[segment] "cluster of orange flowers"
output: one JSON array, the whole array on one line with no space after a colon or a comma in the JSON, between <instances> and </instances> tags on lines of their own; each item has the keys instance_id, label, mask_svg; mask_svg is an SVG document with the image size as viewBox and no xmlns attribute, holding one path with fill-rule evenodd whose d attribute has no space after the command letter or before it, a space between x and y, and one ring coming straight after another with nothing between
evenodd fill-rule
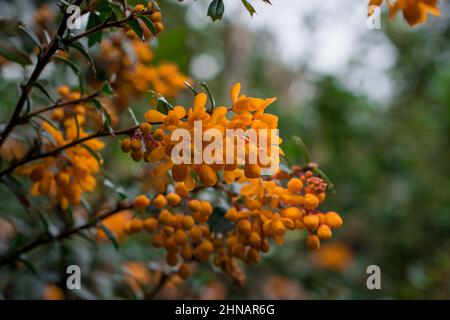
<instances>
[{"instance_id":1,"label":"cluster of orange flowers","mask_svg":"<svg viewBox=\"0 0 450 320\"><path fill-rule=\"evenodd\" d=\"M150 64L153 58L153 53L149 44L138 39L131 39L119 34L112 39L102 41L101 46L101 57L98 62L99 67L103 66L108 78L113 79L112 85L116 93L115 103L119 109L130 106L131 99L136 100L143 97L149 90L153 90L167 97L174 97L185 88L185 82L190 80L180 72L177 65L167 62L156 65ZM133 54L126 54L130 52Z\"/></svg>"},{"instance_id":2,"label":"cluster of orange flowers","mask_svg":"<svg viewBox=\"0 0 450 320\"><path fill-rule=\"evenodd\" d=\"M142 124L132 137L122 140L122 151L131 153L131 157L136 161L142 160L158 164L156 176L164 174L171 169L173 181L183 183L190 192L195 188L196 183L192 173L196 174L203 185L208 187L216 185L218 178L217 173L223 172L224 179L231 182L243 176L250 179L259 177L261 173L261 167L269 167L272 163L268 160L264 165L260 162L252 164L248 161L244 161L243 170L237 167L240 160L248 160L250 153L255 151L260 145L251 143L243 137L237 136L244 145L244 159L238 159L238 151L239 143L232 143L226 133L227 129L240 129L244 132L248 129L260 130L265 129L269 130L278 128L278 118L274 115L265 113L265 109L276 99L261 99L239 95L240 89L239 82L231 90L232 107L219 106L211 110L206 110L207 96L204 92L196 95L193 107L187 110L182 106L176 106L166 114L154 109L145 112L146 123ZM173 148L179 142L171 140L173 131L179 129L186 129L193 137L195 133L195 122L200 122L202 133L210 129L215 129L222 134L223 140L222 164L217 163L208 165L203 160L201 164L174 164L171 157ZM273 142L269 135L265 147L268 155L274 152L282 153L278 146L281 140ZM227 151L233 152L234 162L227 163ZM191 139L190 149L195 151L195 138ZM202 141L204 150L212 142ZM234 150L225 150L226 145L234 145ZM195 152L191 152L191 163L194 163ZM227 115L233 113L230 120Z\"/></svg>"},{"instance_id":3,"label":"cluster of orange flowers","mask_svg":"<svg viewBox=\"0 0 450 320\"><path fill-rule=\"evenodd\" d=\"M136 161L144 160L156 164L157 176L170 174L175 192L160 194L151 202L144 194L135 199L135 208L141 210L151 205L158 213L156 217L128 220L124 225L125 232L131 234L145 230L153 234L153 244L157 249L162 247L167 251L166 260L169 266L176 267L182 279L190 274L189 261L207 262L212 257L215 266L230 274L239 284L245 278L236 260L244 261L249 264L256 264L260 259L260 254L268 252L270 240L283 245L286 230L308 230L306 241L309 249L319 249L321 239L329 239L332 235L332 229L342 227L343 221L337 212L320 212L317 207L325 200L327 185L320 177L314 175L312 171L298 167L278 172L272 176L261 178L261 167L257 164L206 165L173 164L170 156L174 145L170 138L171 132L177 128L184 128L192 132L194 120L201 120L204 129L215 128L223 132L227 128L261 128L272 129L277 127L277 117L264 112L266 108L275 99L259 99L239 95L240 85L236 84L231 91L233 105L229 108L221 106L210 110L206 110L207 95L201 93L196 96L193 108L187 110L181 106L177 106L170 110L167 115L153 109L144 114L147 122L141 124L131 137L122 140L122 150L130 153L132 158ZM206 187L212 187L225 191L231 203L231 208L218 214L228 227L223 230L217 230L209 218L214 214L214 207L209 202L195 198L190 194ZM246 144L246 159L250 149ZM233 113L230 120L226 117L228 113ZM237 188L239 193L233 192Z\"/></svg>"},{"instance_id":4,"label":"cluster of orange flowers","mask_svg":"<svg viewBox=\"0 0 450 320\"><path fill-rule=\"evenodd\" d=\"M179 71L178 65L172 63L166 62L156 65L151 64L154 55L149 42L153 35L146 25L139 20L140 26L143 30L143 35L145 42L138 38L135 32L127 26L124 29L125 33L115 35L111 40L103 40L101 44L101 50L97 65L103 68L108 79L113 79L112 85L116 93L116 97L114 104L120 109L129 106L132 98L135 100L142 98L149 90L153 90L166 97L175 97L179 92L185 88L185 84L189 79ZM163 31L162 17L159 9L154 2L149 2L147 7L141 4L135 6L134 12L148 17L152 22L158 34Z\"/></svg>"},{"instance_id":5,"label":"cluster of orange flowers","mask_svg":"<svg viewBox=\"0 0 450 320\"><path fill-rule=\"evenodd\" d=\"M428 13L436 16L440 16L440 11L437 7L439 0L396 0L394 4L391 0L387 0L389 11L389 15L391 19L396 16L397 12L402 11L405 19L410 25L415 25L427 22L428 17ZM384 0L370 0L369 6L381 6Z\"/></svg>"},{"instance_id":6,"label":"cluster of orange flowers","mask_svg":"<svg viewBox=\"0 0 450 320\"><path fill-rule=\"evenodd\" d=\"M70 205L75 206L79 204L83 193L93 191L96 185L95 174L100 170L100 164L92 152L102 150L105 145L100 139L91 139L81 144L76 145L54 156L47 157L30 165L22 166L16 169L16 174L29 177L32 183L31 193L34 197L40 195L49 197L60 204L61 209L65 209ZM87 119L86 115L89 111L83 103L69 108L56 108L52 114L53 123L42 121L43 136L46 140L43 144L44 152L50 152L73 141L89 135L83 129ZM67 86L59 87L59 92L63 101L72 101L80 98L80 93L71 91Z\"/></svg>"}]
</instances>

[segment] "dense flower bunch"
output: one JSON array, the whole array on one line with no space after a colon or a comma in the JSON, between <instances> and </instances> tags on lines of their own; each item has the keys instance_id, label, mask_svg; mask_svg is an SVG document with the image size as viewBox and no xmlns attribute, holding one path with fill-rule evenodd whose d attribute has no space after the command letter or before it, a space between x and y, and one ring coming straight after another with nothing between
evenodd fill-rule
<instances>
[{"instance_id":1,"label":"dense flower bunch","mask_svg":"<svg viewBox=\"0 0 450 320\"><path fill-rule=\"evenodd\" d=\"M127 37L122 34L118 34L110 40L106 40L101 43L101 53L98 59L98 65L103 67L108 78L113 79L112 85L116 93L116 98L114 102L118 110L122 109L129 106L132 99L137 100L143 97L149 90L153 90L169 98L174 97L185 88L185 84L189 79L179 71L178 65L168 62L161 63L156 65L151 63L153 58L153 53L150 44L135 38L131 38Z\"/></svg>"},{"instance_id":2,"label":"dense flower bunch","mask_svg":"<svg viewBox=\"0 0 450 320\"><path fill-rule=\"evenodd\" d=\"M135 199L134 207L140 211L150 206L152 214L149 218L135 218L124 223L125 233L132 234L145 230L153 234L153 246L166 250L166 261L169 266L176 267L180 276L185 279L191 272L189 265L191 261L208 262L211 257L214 265L230 275L239 283L245 278L237 259L253 265L260 260L260 254L268 252L271 240L278 244L283 244L286 230L308 230L306 241L309 249L319 249L321 239L329 239L332 235L332 229L342 227L342 218L335 212L322 212L317 208L325 199L327 184L310 170L295 166L290 170L281 170L272 176L261 177L261 169L258 164L253 165L233 163L229 165L203 164L199 165L173 164L170 156L173 146L170 134L177 128L185 128L192 132L194 120L201 120L204 128L217 128L222 131L226 128L261 128L272 129L277 127L277 117L264 111L275 99L259 99L240 95L240 85L236 84L231 91L232 107L220 107L206 110L207 95L202 93L196 95L193 108L187 110L181 106L176 106L166 114L154 109L149 110L145 115L147 122L141 124L131 137L122 140L122 150L130 153L132 158L137 161L143 160L157 164L158 175L170 174L173 183L166 186L166 190L155 197L152 202L144 194ZM225 191L231 206L220 211L218 206L196 197L199 191L209 187L215 188L217 192ZM221 220L222 228L217 228L215 219ZM251 148L247 142L245 158ZM228 120L227 114L232 114ZM217 216L211 221L213 215Z\"/></svg>"},{"instance_id":3,"label":"dense flower bunch","mask_svg":"<svg viewBox=\"0 0 450 320\"><path fill-rule=\"evenodd\" d=\"M389 15L391 19L396 16L397 12L402 11L405 19L410 25L415 25L427 22L428 17L428 13L436 16L440 16L440 11L437 6L439 1L437 0L396 0L393 4L391 0L386 0L389 8ZM380 6L383 4L383 0L370 0L369 6ZM373 14L370 11L369 14Z\"/></svg>"},{"instance_id":4,"label":"dense flower bunch","mask_svg":"<svg viewBox=\"0 0 450 320\"><path fill-rule=\"evenodd\" d=\"M32 183L31 192L33 196L47 196L58 203L63 211L70 205L75 206L79 204L83 193L93 191L96 186L95 174L100 170L100 164L91 151L98 151L104 148L104 143L98 139L91 139L81 144L76 145L54 156L45 157L41 160L30 165L19 167L15 173L19 175L28 176ZM69 108L59 108L54 110L52 114L53 123L42 121L42 129L44 133L43 151L50 152L73 141L88 135L84 130L87 119L88 108L82 103ZM62 97L62 101L79 99L81 95L77 92L71 92L67 86L63 86L58 90Z\"/></svg>"},{"instance_id":5,"label":"dense flower bunch","mask_svg":"<svg viewBox=\"0 0 450 320\"><path fill-rule=\"evenodd\" d=\"M187 110L182 106L176 106L165 114L153 108L145 113L146 123L142 124L132 137L122 140L122 150L130 153L132 158L136 161L142 160L158 164L158 175L163 174L171 169L173 181L184 183L189 191L193 190L196 184L192 174L195 173L202 184L208 187L216 185L218 178L217 173L222 171L225 181L234 181L241 172L237 167L239 162L246 162L243 166L243 175L247 178L256 178L260 176L262 167L267 167L272 164L269 160L264 164L260 162L253 164L247 161L251 153L256 151L262 145L249 143L244 137L237 136L244 144L244 154L237 151L239 144L235 142L233 150L224 150L227 144L232 145L231 138L224 133L228 129L253 129L257 130L266 129L276 129L278 125L278 118L274 115L265 113L265 109L276 99L263 99L248 97L239 94L240 90L239 82L231 90L232 107L219 106L211 110L206 110L207 96L204 92L196 95L193 107ZM223 138L221 142L222 152L217 154L223 164L208 164L202 159L201 164L174 164L171 156L173 148L179 142L171 140L173 131L181 128L190 131L191 137L195 135L195 122L200 123L202 133L212 128L218 130ZM278 141L273 141L269 135L265 147L268 154L282 151L277 147L281 140L277 137ZM190 163L194 163L196 145L193 137L192 138L189 147L192 151L190 155ZM230 163L226 161L228 151L233 152L234 160ZM212 142L202 141L202 151ZM226 116L234 112L229 120ZM238 158L239 153L242 159Z\"/></svg>"}]
</instances>

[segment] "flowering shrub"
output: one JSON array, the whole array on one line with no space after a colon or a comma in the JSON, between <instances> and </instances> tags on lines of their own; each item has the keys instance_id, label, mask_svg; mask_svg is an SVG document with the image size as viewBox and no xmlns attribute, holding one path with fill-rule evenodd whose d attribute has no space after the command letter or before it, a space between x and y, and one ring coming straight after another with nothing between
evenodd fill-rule
<instances>
[{"instance_id":1,"label":"flowering shrub","mask_svg":"<svg viewBox=\"0 0 450 320\"><path fill-rule=\"evenodd\" d=\"M60 26L53 26L54 12L46 5L35 12L33 29L23 29L33 41L34 60L8 42L2 53L5 59L24 65L32 65L32 72L21 88L20 95L9 122L4 126L0 140L3 161L0 176L28 212L37 211L45 229L34 238L9 249L0 259L1 264L25 262L25 253L56 240L61 241L88 229L95 229L97 241L111 240L116 246L123 243L127 235L148 232L154 247L165 252L165 265L158 270L158 281L162 282L177 276L183 280L192 275L197 264L212 265L232 277L239 284L246 278L241 266L257 264L273 245L282 245L288 232L304 232L307 248L318 250L322 241L331 238L333 230L344 225L339 213L322 209L331 182L312 161L302 165L282 165L269 176L261 172L275 163L264 163L259 157L255 164L248 161L252 151L264 149L260 144L254 146L245 138L241 147L233 146L233 155L243 151L243 157L233 156L231 162L211 163L177 163L172 156L176 143L173 139L174 132L181 128L195 135L197 121L203 129L214 129L223 134L227 129L242 130L254 129L259 132L278 129L278 117L265 111L276 100L250 97L242 94L239 82L231 88L231 103L226 106L218 106L208 86L201 83L202 91L172 62L154 63L152 45L164 29L161 10L154 1L131 6L119 1L100 1L92 3L76 0L74 4L82 7L81 15L88 15L86 31L74 33L67 29L68 13L62 4ZM128 193L113 182L106 173L108 160L100 156L109 146L102 140L111 137L132 160L142 163L152 184L150 192ZM389 6L390 14L401 11L411 25L424 22L428 13L438 14L437 1L399 1ZM67 66L79 79L78 87L59 83L57 100L52 99L52 88L40 81L40 75L50 64ZM129 286L135 291L139 282L150 285L150 277L138 262L127 262L125 266ZM27 125L30 143L19 152L7 155L3 151L17 139L13 135L21 125ZM89 196L106 187L113 189L118 201L99 208L88 201ZM148 99L149 92L153 95L140 123L131 106L139 100ZM21 189L26 180L18 177L26 177L30 183L29 194L45 202L46 214L34 209L33 200ZM183 90L194 92L192 107L171 104ZM223 1L213 0L207 13L215 20L222 17L224 10ZM264 151L283 155L280 138L271 136ZM32 91L40 91L52 104L41 108L29 99ZM50 299L63 298L57 287L48 285L44 296ZM56 233L49 230L47 221L53 214L61 218ZM132 125L119 130L129 112L133 121ZM241 1L252 15L255 11L248 1ZM83 58L88 62L89 68L79 68ZM217 158L224 160L227 153L221 152ZM371 1L370 5L381 5L383 1ZM206 148L212 143L203 141L201 148ZM94 47L99 43L97 52L85 47Z\"/></svg>"}]
</instances>

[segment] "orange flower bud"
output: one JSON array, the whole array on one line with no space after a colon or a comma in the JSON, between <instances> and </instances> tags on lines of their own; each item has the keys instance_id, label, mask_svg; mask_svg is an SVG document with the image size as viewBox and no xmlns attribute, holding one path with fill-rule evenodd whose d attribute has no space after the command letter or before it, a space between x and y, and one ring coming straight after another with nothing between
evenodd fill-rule
<instances>
[{"instance_id":1,"label":"orange flower bud","mask_svg":"<svg viewBox=\"0 0 450 320\"><path fill-rule=\"evenodd\" d=\"M141 150L137 152L132 151L131 154L130 153L132 159L137 162L141 161L143 156L143 151Z\"/></svg>"},{"instance_id":2,"label":"orange flower bud","mask_svg":"<svg viewBox=\"0 0 450 320\"><path fill-rule=\"evenodd\" d=\"M201 182L204 186L208 187L213 186L216 184L217 180L217 176L215 171L208 165L202 165L200 170L198 174Z\"/></svg>"},{"instance_id":3,"label":"orange flower bud","mask_svg":"<svg viewBox=\"0 0 450 320\"><path fill-rule=\"evenodd\" d=\"M132 151L137 152L141 151L142 145L141 141L136 139L132 139L130 143L130 147Z\"/></svg>"},{"instance_id":4,"label":"orange flower bud","mask_svg":"<svg viewBox=\"0 0 450 320\"><path fill-rule=\"evenodd\" d=\"M206 262L209 258L211 254L213 251L213 246L211 242L207 240L204 241L194 249L194 253L193 254L196 259L202 262Z\"/></svg>"},{"instance_id":5,"label":"orange flower bud","mask_svg":"<svg viewBox=\"0 0 450 320\"><path fill-rule=\"evenodd\" d=\"M172 168L172 177L175 182L181 182L185 181L187 176L189 173L189 167L185 164L174 164Z\"/></svg>"},{"instance_id":6,"label":"orange flower bud","mask_svg":"<svg viewBox=\"0 0 450 320\"><path fill-rule=\"evenodd\" d=\"M149 218L144 221L144 228L147 232L151 233L155 232L158 226L158 221L154 218Z\"/></svg>"},{"instance_id":7,"label":"orange flower bud","mask_svg":"<svg viewBox=\"0 0 450 320\"><path fill-rule=\"evenodd\" d=\"M339 228L343 225L343 221L339 214L335 212L329 212L325 214L325 218L326 224L330 226L332 228Z\"/></svg>"},{"instance_id":8,"label":"orange flower bud","mask_svg":"<svg viewBox=\"0 0 450 320\"><path fill-rule=\"evenodd\" d=\"M131 221L126 221L123 227L123 231L127 234L131 234L132 233L131 228Z\"/></svg>"},{"instance_id":9,"label":"orange flower bud","mask_svg":"<svg viewBox=\"0 0 450 320\"><path fill-rule=\"evenodd\" d=\"M251 221L245 220L247 219L243 219L239 221L237 225L239 231L242 233L246 235L248 235L250 234L252 230L252 226L250 222Z\"/></svg>"},{"instance_id":10,"label":"orange flower bud","mask_svg":"<svg viewBox=\"0 0 450 320\"><path fill-rule=\"evenodd\" d=\"M182 225L184 229L189 230L193 227L195 223L193 217L187 215L183 217L182 221Z\"/></svg>"},{"instance_id":11,"label":"orange flower bud","mask_svg":"<svg viewBox=\"0 0 450 320\"><path fill-rule=\"evenodd\" d=\"M176 183L175 188L175 192L182 197L187 197L189 193L189 192L184 183Z\"/></svg>"},{"instance_id":12,"label":"orange flower bud","mask_svg":"<svg viewBox=\"0 0 450 320\"><path fill-rule=\"evenodd\" d=\"M190 268L188 264L183 263L183 264L180 265L178 272L179 276L183 279L187 279L190 275L191 273Z\"/></svg>"},{"instance_id":13,"label":"orange flower bud","mask_svg":"<svg viewBox=\"0 0 450 320\"><path fill-rule=\"evenodd\" d=\"M178 245L182 246L188 243L189 240L188 237L185 232L181 230L177 230L175 233L174 237L175 241Z\"/></svg>"},{"instance_id":14,"label":"orange flower bud","mask_svg":"<svg viewBox=\"0 0 450 320\"><path fill-rule=\"evenodd\" d=\"M303 187L303 183L300 179L296 178L291 178L293 179L290 179L287 185L289 191L293 192L297 192L297 193L301 191Z\"/></svg>"},{"instance_id":15,"label":"orange flower bud","mask_svg":"<svg viewBox=\"0 0 450 320\"><path fill-rule=\"evenodd\" d=\"M181 199L181 198L178 194L174 193L169 193L166 198L170 206L176 206L180 203Z\"/></svg>"},{"instance_id":16,"label":"orange flower bud","mask_svg":"<svg viewBox=\"0 0 450 320\"><path fill-rule=\"evenodd\" d=\"M131 148L131 140L128 138L126 138L122 140L121 145L121 150L125 153L126 153L130 152Z\"/></svg>"},{"instance_id":17,"label":"orange flower bud","mask_svg":"<svg viewBox=\"0 0 450 320\"><path fill-rule=\"evenodd\" d=\"M213 210L211 203L210 203L206 201L200 201L201 206L200 211L201 215L208 216L212 214Z\"/></svg>"},{"instance_id":18,"label":"orange flower bud","mask_svg":"<svg viewBox=\"0 0 450 320\"><path fill-rule=\"evenodd\" d=\"M300 210L296 207L289 207L285 209L284 209L282 213L282 216L291 220L294 221L300 218L301 217L300 212Z\"/></svg>"},{"instance_id":19,"label":"orange flower bud","mask_svg":"<svg viewBox=\"0 0 450 320\"><path fill-rule=\"evenodd\" d=\"M132 233L138 233L142 231L143 225L143 221L139 219L133 219L132 221L131 219L131 224L130 229Z\"/></svg>"},{"instance_id":20,"label":"orange flower bud","mask_svg":"<svg viewBox=\"0 0 450 320\"><path fill-rule=\"evenodd\" d=\"M314 235L308 235L307 240L307 247L312 250L316 250L319 249L320 245L320 240L318 236Z\"/></svg>"},{"instance_id":21,"label":"orange flower bud","mask_svg":"<svg viewBox=\"0 0 450 320\"><path fill-rule=\"evenodd\" d=\"M173 266L177 265L178 261L178 257L176 253L170 252L168 252L166 256L166 261L169 266Z\"/></svg>"},{"instance_id":22,"label":"orange flower bud","mask_svg":"<svg viewBox=\"0 0 450 320\"><path fill-rule=\"evenodd\" d=\"M315 215L308 215L303 217L303 222L306 227L311 230L315 230L318 226L320 221L319 222L319 217L318 217Z\"/></svg>"},{"instance_id":23,"label":"orange flower bud","mask_svg":"<svg viewBox=\"0 0 450 320\"><path fill-rule=\"evenodd\" d=\"M201 204L199 200L195 199L188 201L188 207L194 212L199 212L201 208Z\"/></svg>"},{"instance_id":24,"label":"orange flower bud","mask_svg":"<svg viewBox=\"0 0 450 320\"><path fill-rule=\"evenodd\" d=\"M319 204L319 198L314 195L310 193L307 193L304 197L304 204L305 208L310 209L315 209Z\"/></svg>"},{"instance_id":25,"label":"orange flower bud","mask_svg":"<svg viewBox=\"0 0 450 320\"><path fill-rule=\"evenodd\" d=\"M190 231L190 235L193 243L195 243L199 242L202 238L203 237L202 232L200 228L196 226L197 227L193 227Z\"/></svg>"},{"instance_id":26,"label":"orange flower bud","mask_svg":"<svg viewBox=\"0 0 450 320\"><path fill-rule=\"evenodd\" d=\"M156 208L160 209L164 208L168 204L167 200L165 196L161 194L160 194L154 199L153 203Z\"/></svg>"},{"instance_id":27,"label":"orange flower bud","mask_svg":"<svg viewBox=\"0 0 450 320\"><path fill-rule=\"evenodd\" d=\"M150 123L146 122L141 124L140 125L139 127L143 135L147 136L148 135L151 133L152 125Z\"/></svg>"},{"instance_id":28,"label":"orange flower bud","mask_svg":"<svg viewBox=\"0 0 450 320\"><path fill-rule=\"evenodd\" d=\"M164 238L162 234L160 232L153 237L152 243L155 248L161 248L164 244Z\"/></svg>"},{"instance_id":29,"label":"orange flower bud","mask_svg":"<svg viewBox=\"0 0 450 320\"><path fill-rule=\"evenodd\" d=\"M192 249L189 245L185 245L181 250L181 256L182 256L184 260L190 260L192 257Z\"/></svg>"},{"instance_id":30,"label":"orange flower bud","mask_svg":"<svg viewBox=\"0 0 450 320\"><path fill-rule=\"evenodd\" d=\"M137 196L134 200L133 204L134 208L139 210L143 210L150 205L151 201L147 196L142 194L142 195Z\"/></svg>"},{"instance_id":31,"label":"orange flower bud","mask_svg":"<svg viewBox=\"0 0 450 320\"><path fill-rule=\"evenodd\" d=\"M320 239L327 239L331 238L332 234L332 232L329 226L325 224L321 224L323 225L320 225L317 231L317 234Z\"/></svg>"},{"instance_id":32,"label":"orange flower bud","mask_svg":"<svg viewBox=\"0 0 450 320\"><path fill-rule=\"evenodd\" d=\"M236 208L234 207L233 207L229 209L225 215L225 217L228 221L233 222L234 222L238 220L238 213Z\"/></svg>"},{"instance_id":33,"label":"orange flower bud","mask_svg":"<svg viewBox=\"0 0 450 320\"><path fill-rule=\"evenodd\" d=\"M261 173L261 168L256 164L245 164L244 171L245 176L250 179L255 179L260 177Z\"/></svg>"}]
</instances>

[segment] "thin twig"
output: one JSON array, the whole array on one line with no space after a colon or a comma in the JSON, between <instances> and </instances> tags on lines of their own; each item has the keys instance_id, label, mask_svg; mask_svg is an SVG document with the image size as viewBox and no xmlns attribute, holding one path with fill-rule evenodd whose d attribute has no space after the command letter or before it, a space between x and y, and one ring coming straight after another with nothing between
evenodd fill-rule
<instances>
[{"instance_id":1,"label":"thin twig","mask_svg":"<svg viewBox=\"0 0 450 320\"><path fill-rule=\"evenodd\" d=\"M83 143L90 140L101 137L111 136L115 136L129 134L138 128L137 125L126 129L118 130L111 132L105 131L101 131L73 141L53 150L43 153L30 156L23 159L11 165L7 168L0 172L0 177L6 174L13 172L17 168L30 162L40 159L48 157L52 157L56 156L63 151L67 149Z\"/></svg>"},{"instance_id":2,"label":"thin twig","mask_svg":"<svg viewBox=\"0 0 450 320\"><path fill-rule=\"evenodd\" d=\"M13 262L20 258L21 255L43 245L45 245L55 240L60 241L68 238L75 234L76 234L83 230L88 229L97 225L99 221L103 220L121 211L126 210L132 208L132 205L128 204L119 204L115 208L91 219L84 224L78 227L62 232L58 236L53 236L47 233L41 235L34 240L23 246L18 249L13 249L4 255L0 257L0 265Z\"/></svg>"},{"instance_id":3,"label":"thin twig","mask_svg":"<svg viewBox=\"0 0 450 320\"><path fill-rule=\"evenodd\" d=\"M100 91L96 91L96 92L81 98L69 101L62 102L56 103L54 105L38 110L29 113L19 118L18 122L20 123L24 122L33 117L42 113L59 108L65 107L67 106L74 105L87 102L95 98L101 93Z\"/></svg>"}]
</instances>

